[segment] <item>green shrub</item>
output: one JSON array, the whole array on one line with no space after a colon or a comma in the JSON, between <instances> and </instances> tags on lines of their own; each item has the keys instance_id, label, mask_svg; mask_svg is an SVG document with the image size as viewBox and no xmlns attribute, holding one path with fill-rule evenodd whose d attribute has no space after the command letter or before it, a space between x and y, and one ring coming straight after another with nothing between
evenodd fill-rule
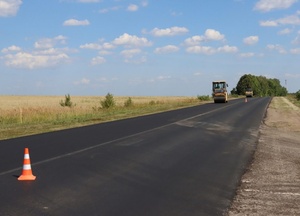
<instances>
[{"instance_id":1,"label":"green shrub","mask_svg":"<svg viewBox=\"0 0 300 216\"><path fill-rule=\"evenodd\" d=\"M199 95L197 96L198 100L203 101L209 101L210 99L209 95L201 95L203 96Z\"/></svg>"},{"instance_id":2,"label":"green shrub","mask_svg":"<svg viewBox=\"0 0 300 216\"><path fill-rule=\"evenodd\" d=\"M70 108L76 105L75 103L74 105L72 101L71 103L71 98L69 94L67 95L65 95L65 100L64 101L62 100L60 101L60 105L63 107L69 107Z\"/></svg>"},{"instance_id":3,"label":"green shrub","mask_svg":"<svg viewBox=\"0 0 300 216\"><path fill-rule=\"evenodd\" d=\"M125 108L126 107L130 107L133 106L133 102L130 96L124 103Z\"/></svg>"},{"instance_id":4,"label":"green shrub","mask_svg":"<svg viewBox=\"0 0 300 216\"><path fill-rule=\"evenodd\" d=\"M297 100L300 100L300 90L298 90L295 95Z\"/></svg>"},{"instance_id":5,"label":"green shrub","mask_svg":"<svg viewBox=\"0 0 300 216\"><path fill-rule=\"evenodd\" d=\"M105 97L105 98L104 100L100 102L102 108L106 109L114 107L116 105L115 102L114 98L112 94L108 93Z\"/></svg>"}]
</instances>

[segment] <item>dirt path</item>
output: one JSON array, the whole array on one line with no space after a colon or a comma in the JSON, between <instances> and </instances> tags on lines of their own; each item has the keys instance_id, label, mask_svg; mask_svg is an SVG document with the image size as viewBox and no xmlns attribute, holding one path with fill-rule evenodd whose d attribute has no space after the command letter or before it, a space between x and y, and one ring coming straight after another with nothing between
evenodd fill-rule
<instances>
[{"instance_id":1,"label":"dirt path","mask_svg":"<svg viewBox=\"0 0 300 216\"><path fill-rule=\"evenodd\" d=\"M300 109L285 98L281 97L274 97L267 111L267 115L265 121L260 130L261 134L253 162L242 178L242 183L233 202L228 214L230 216L237 215L241 216L250 215L300 215Z\"/></svg>"}]
</instances>

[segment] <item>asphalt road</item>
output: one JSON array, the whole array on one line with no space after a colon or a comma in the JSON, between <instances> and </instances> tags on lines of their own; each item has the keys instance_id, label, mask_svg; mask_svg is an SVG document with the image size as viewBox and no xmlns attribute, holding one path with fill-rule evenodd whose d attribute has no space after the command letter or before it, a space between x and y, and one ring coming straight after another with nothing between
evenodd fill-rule
<instances>
[{"instance_id":1,"label":"asphalt road","mask_svg":"<svg viewBox=\"0 0 300 216\"><path fill-rule=\"evenodd\" d=\"M241 177L253 155L259 135L259 128L271 98L250 98L246 104L243 99L233 100L226 104L207 104L173 111L113 122L8 140L0 141L0 214L5 216L14 215L76 215L131 216L222 215L227 211L234 196ZM21 174L25 147L29 148L33 174L37 176L36 181L18 181L17 177Z\"/></svg>"}]
</instances>

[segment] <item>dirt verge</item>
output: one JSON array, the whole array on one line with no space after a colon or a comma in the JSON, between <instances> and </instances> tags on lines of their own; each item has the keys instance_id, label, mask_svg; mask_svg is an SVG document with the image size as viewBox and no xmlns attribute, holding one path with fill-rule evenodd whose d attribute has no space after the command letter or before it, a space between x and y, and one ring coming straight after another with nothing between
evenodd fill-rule
<instances>
[{"instance_id":1,"label":"dirt verge","mask_svg":"<svg viewBox=\"0 0 300 216\"><path fill-rule=\"evenodd\" d=\"M274 97L268 109L266 118L260 129L261 134L252 164L242 178L241 183L236 196L228 213L229 216L260 215L300 215L300 123L300 109L294 105L284 97Z\"/></svg>"}]
</instances>

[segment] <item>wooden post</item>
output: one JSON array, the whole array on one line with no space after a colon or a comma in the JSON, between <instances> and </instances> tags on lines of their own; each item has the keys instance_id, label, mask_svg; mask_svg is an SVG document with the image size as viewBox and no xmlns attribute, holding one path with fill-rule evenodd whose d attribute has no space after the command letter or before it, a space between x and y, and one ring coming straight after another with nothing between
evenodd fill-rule
<instances>
[{"instance_id":1,"label":"wooden post","mask_svg":"<svg viewBox=\"0 0 300 216\"><path fill-rule=\"evenodd\" d=\"M20 122L22 125L23 121L23 111L21 107L19 108L20 114Z\"/></svg>"}]
</instances>

